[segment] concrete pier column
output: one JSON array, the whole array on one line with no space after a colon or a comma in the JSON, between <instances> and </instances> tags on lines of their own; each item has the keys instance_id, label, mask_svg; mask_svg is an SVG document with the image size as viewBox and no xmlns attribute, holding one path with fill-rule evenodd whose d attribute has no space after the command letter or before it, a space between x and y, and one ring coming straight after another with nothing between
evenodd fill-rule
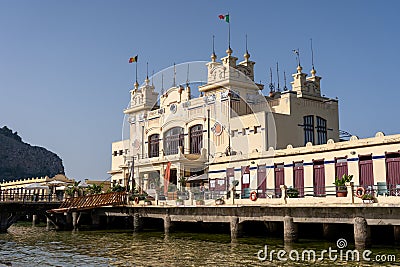
<instances>
[{"instance_id":1,"label":"concrete pier column","mask_svg":"<svg viewBox=\"0 0 400 267\"><path fill-rule=\"evenodd\" d=\"M230 222L231 240L234 241L240 236L241 232L241 226L239 222L239 218L235 216L233 216L232 218L231 216Z\"/></svg>"},{"instance_id":2,"label":"concrete pier column","mask_svg":"<svg viewBox=\"0 0 400 267\"><path fill-rule=\"evenodd\" d=\"M52 228L53 228L53 224L49 218L46 218L46 229L49 230Z\"/></svg>"},{"instance_id":3,"label":"concrete pier column","mask_svg":"<svg viewBox=\"0 0 400 267\"><path fill-rule=\"evenodd\" d=\"M292 243L297 241L298 239L298 226L297 224L293 222L293 217L287 216L285 216L284 219L284 242L287 243Z\"/></svg>"},{"instance_id":4,"label":"concrete pier column","mask_svg":"<svg viewBox=\"0 0 400 267\"><path fill-rule=\"evenodd\" d=\"M94 213L91 214L92 226L94 228L99 228L100 226L100 216L98 214Z\"/></svg>"},{"instance_id":5,"label":"concrete pier column","mask_svg":"<svg viewBox=\"0 0 400 267\"><path fill-rule=\"evenodd\" d=\"M355 217L354 220L354 232L355 248L358 249L363 249L369 246L370 240L370 231L369 227L365 218L361 217Z\"/></svg>"},{"instance_id":6,"label":"concrete pier column","mask_svg":"<svg viewBox=\"0 0 400 267\"><path fill-rule=\"evenodd\" d=\"M394 230L394 240L396 244L400 244L400 226L398 225L394 225L393 232Z\"/></svg>"},{"instance_id":7,"label":"concrete pier column","mask_svg":"<svg viewBox=\"0 0 400 267\"><path fill-rule=\"evenodd\" d=\"M72 212L72 222L73 230L78 230L78 212Z\"/></svg>"},{"instance_id":8,"label":"concrete pier column","mask_svg":"<svg viewBox=\"0 0 400 267\"><path fill-rule=\"evenodd\" d=\"M38 215L33 215L32 218L32 226L34 226L35 227L38 223L39 225L39 219Z\"/></svg>"},{"instance_id":9,"label":"concrete pier column","mask_svg":"<svg viewBox=\"0 0 400 267\"><path fill-rule=\"evenodd\" d=\"M71 213L64 213L64 214L66 217L66 222L69 228L72 224L72 217Z\"/></svg>"},{"instance_id":10,"label":"concrete pier column","mask_svg":"<svg viewBox=\"0 0 400 267\"><path fill-rule=\"evenodd\" d=\"M166 217L165 215L164 222L164 230L165 234L171 233L170 232L172 224L171 219L169 215L167 215Z\"/></svg>"},{"instance_id":11,"label":"concrete pier column","mask_svg":"<svg viewBox=\"0 0 400 267\"><path fill-rule=\"evenodd\" d=\"M326 239L332 239L334 238L335 230L335 226L334 224L324 223L323 222L322 227L323 237Z\"/></svg>"},{"instance_id":12,"label":"concrete pier column","mask_svg":"<svg viewBox=\"0 0 400 267\"><path fill-rule=\"evenodd\" d=\"M139 232L142 228L142 221L138 213L134 213L133 218L133 227L134 232Z\"/></svg>"}]
</instances>

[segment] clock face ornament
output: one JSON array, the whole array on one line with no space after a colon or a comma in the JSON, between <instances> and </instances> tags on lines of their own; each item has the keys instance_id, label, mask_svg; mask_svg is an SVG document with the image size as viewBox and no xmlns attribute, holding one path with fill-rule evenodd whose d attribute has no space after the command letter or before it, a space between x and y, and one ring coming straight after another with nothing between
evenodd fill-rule
<instances>
[{"instance_id":1,"label":"clock face ornament","mask_svg":"<svg viewBox=\"0 0 400 267\"><path fill-rule=\"evenodd\" d=\"M172 113L176 113L177 109L177 105L175 104L171 104L170 109L170 110Z\"/></svg>"}]
</instances>

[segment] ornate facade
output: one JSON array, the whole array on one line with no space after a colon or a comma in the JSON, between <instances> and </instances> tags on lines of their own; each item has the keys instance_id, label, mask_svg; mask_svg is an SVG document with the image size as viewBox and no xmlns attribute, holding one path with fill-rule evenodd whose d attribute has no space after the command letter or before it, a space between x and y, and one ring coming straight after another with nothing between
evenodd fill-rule
<instances>
[{"instance_id":1,"label":"ornate facade","mask_svg":"<svg viewBox=\"0 0 400 267\"><path fill-rule=\"evenodd\" d=\"M244 60L237 63L238 58L232 56L232 50L228 48L226 56L217 61L217 56L213 53L210 61L203 67L207 69L207 81L199 87L200 97L192 97L190 84L183 86L174 86L158 94L148 78L141 88L137 83L131 93L130 107L123 112L128 116L130 124L130 139L112 143L112 182L153 191L163 192L176 190L182 177L198 183L204 182L210 191L217 191L226 194L230 189L233 180L237 180L241 197L248 198L250 190L256 190L261 197L278 197L282 194L281 185L296 187L300 196L327 196L330 190L336 190L333 184L335 177L340 177L344 174L352 174L354 183L365 188L383 190L387 194L396 195L400 188L400 135L386 136L378 132L375 137L360 140L354 135L347 141L339 140L338 100L321 96L321 80L313 66L309 76L303 72L302 66L298 65L289 89L285 87L283 91L271 91L267 96L262 93L264 85L254 82L254 64L247 51L244 55Z\"/></svg>"}]
</instances>

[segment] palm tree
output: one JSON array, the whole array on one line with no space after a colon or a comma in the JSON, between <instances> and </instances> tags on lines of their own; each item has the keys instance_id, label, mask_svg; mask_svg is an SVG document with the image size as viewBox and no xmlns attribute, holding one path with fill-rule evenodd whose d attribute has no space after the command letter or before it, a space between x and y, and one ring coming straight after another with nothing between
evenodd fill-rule
<instances>
[{"instance_id":1,"label":"palm tree","mask_svg":"<svg viewBox=\"0 0 400 267\"><path fill-rule=\"evenodd\" d=\"M65 190L65 194L69 196L74 197L75 195L79 196L83 193L80 187L79 188L80 181L76 182L75 181L72 185L68 186L69 187Z\"/></svg>"},{"instance_id":2,"label":"palm tree","mask_svg":"<svg viewBox=\"0 0 400 267\"><path fill-rule=\"evenodd\" d=\"M90 194L100 194L102 193L103 185L104 184L96 185L98 184L93 184L88 186L88 190Z\"/></svg>"}]
</instances>

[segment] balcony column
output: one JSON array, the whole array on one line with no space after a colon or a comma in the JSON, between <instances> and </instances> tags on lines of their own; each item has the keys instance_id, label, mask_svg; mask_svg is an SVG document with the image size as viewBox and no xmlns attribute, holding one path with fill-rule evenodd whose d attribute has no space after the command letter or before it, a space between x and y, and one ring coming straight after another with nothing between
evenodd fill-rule
<instances>
[{"instance_id":1,"label":"balcony column","mask_svg":"<svg viewBox=\"0 0 400 267\"><path fill-rule=\"evenodd\" d=\"M178 161L177 166L177 188L182 190L184 188L181 188L181 184L179 182L181 177L182 177L181 169L181 165Z\"/></svg>"},{"instance_id":2,"label":"balcony column","mask_svg":"<svg viewBox=\"0 0 400 267\"><path fill-rule=\"evenodd\" d=\"M144 174L143 177L143 189L146 190L148 189L148 177L149 175L148 174Z\"/></svg>"}]
</instances>

